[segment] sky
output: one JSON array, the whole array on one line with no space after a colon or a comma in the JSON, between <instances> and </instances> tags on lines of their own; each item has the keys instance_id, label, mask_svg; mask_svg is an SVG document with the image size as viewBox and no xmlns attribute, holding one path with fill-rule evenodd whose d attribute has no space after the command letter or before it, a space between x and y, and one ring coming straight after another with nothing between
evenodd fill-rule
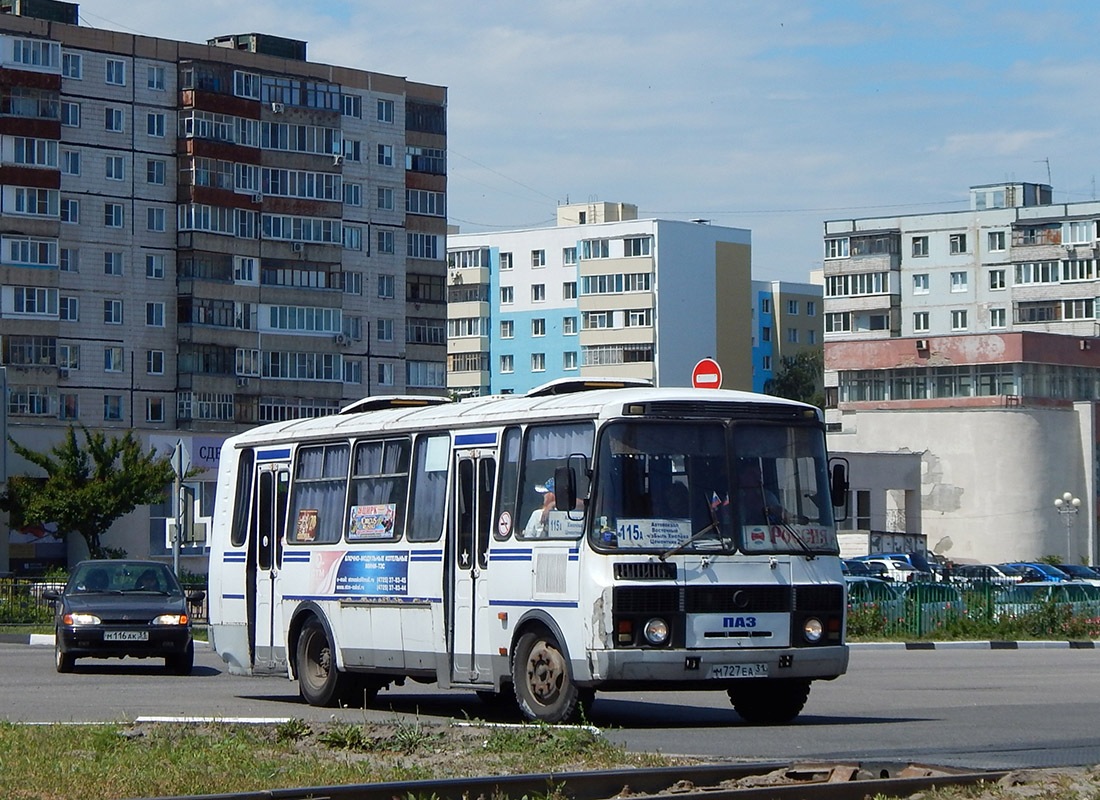
<instances>
[{"instance_id":1,"label":"sky","mask_svg":"<svg viewBox=\"0 0 1100 800\"><path fill-rule=\"evenodd\" d=\"M1055 203L1096 199L1100 157L1100 4L1091 0L988 1L718 0L557 0L553 2L424 0L379 3L372 0L85 0L80 3L80 25L195 42L229 34L256 32L306 40L309 61L343 65L448 87L448 221L468 233L553 225L558 204L594 201L635 203L642 218L699 219L752 231L754 279L805 281L821 266L823 221L966 209L969 186L1009 180L1052 183Z\"/></svg>"}]
</instances>

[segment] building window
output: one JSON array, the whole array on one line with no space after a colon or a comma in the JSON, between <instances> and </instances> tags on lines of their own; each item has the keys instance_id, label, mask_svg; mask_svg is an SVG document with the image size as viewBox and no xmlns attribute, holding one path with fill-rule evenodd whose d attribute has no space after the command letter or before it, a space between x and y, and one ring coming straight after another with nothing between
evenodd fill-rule
<instances>
[{"instance_id":1,"label":"building window","mask_svg":"<svg viewBox=\"0 0 1100 800\"><path fill-rule=\"evenodd\" d=\"M342 153L345 160L356 163L361 162L361 153L362 149L361 142L355 139L346 138L342 140Z\"/></svg>"},{"instance_id":2,"label":"building window","mask_svg":"<svg viewBox=\"0 0 1100 800\"><path fill-rule=\"evenodd\" d=\"M545 284L533 284L531 288L531 296L532 302L545 302Z\"/></svg>"},{"instance_id":3,"label":"building window","mask_svg":"<svg viewBox=\"0 0 1100 800\"><path fill-rule=\"evenodd\" d=\"M147 69L147 88L156 91L163 91L166 89L165 74L165 67L150 65Z\"/></svg>"},{"instance_id":4,"label":"building window","mask_svg":"<svg viewBox=\"0 0 1100 800\"><path fill-rule=\"evenodd\" d=\"M992 252L1004 251L1006 248L1006 237L1004 231L992 231L988 233L988 250Z\"/></svg>"},{"instance_id":5,"label":"building window","mask_svg":"<svg viewBox=\"0 0 1100 800\"><path fill-rule=\"evenodd\" d=\"M500 262L500 270L513 270L513 260L511 252L502 252L499 254Z\"/></svg>"},{"instance_id":6,"label":"building window","mask_svg":"<svg viewBox=\"0 0 1100 800\"><path fill-rule=\"evenodd\" d=\"M394 192L392 187L377 187L377 205L380 210L394 210ZM358 205L358 203L353 203L353 205Z\"/></svg>"},{"instance_id":7,"label":"building window","mask_svg":"<svg viewBox=\"0 0 1100 800\"><path fill-rule=\"evenodd\" d=\"M122 275L123 269L122 261L123 255L121 251L104 251L104 274L111 275Z\"/></svg>"},{"instance_id":8,"label":"building window","mask_svg":"<svg viewBox=\"0 0 1100 800\"><path fill-rule=\"evenodd\" d=\"M59 252L59 271L66 272L79 272L79 250L74 248L61 248Z\"/></svg>"},{"instance_id":9,"label":"building window","mask_svg":"<svg viewBox=\"0 0 1100 800\"><path fill-rule=\"evenodd\" d=\"M568 316L563 318L562 323L562 331L563 335L576 335L578 330L578 321L576 316Z\"/></svg>"},{"instance_id":10,"label":"building window","mask_svg":"<svg viewBox=\"0 0 1100 800\"><path fill-rule=\"evenodd\" d=\"M649 256L651 253L651 237L633 237L624 239L624 257L634 257Z\"/></svg>"},{"instance_id":11,"label":"building window","mask_svg":"<svg viewBox=\"0 0 1100 800\"><path fill-rule=\"evenodd\" d=\"M383 166L392 167L394 164L394 150L392 145L384 144L377 144L377 163Z\"/></svg>"},{"instance_id":12,"label":"building window","mask_svg":"<svg viewBox=\"0 0 1100 800\"><path fill-rule=\"evenodd\" d=\"M377 251L381 254L393 254L395 246L394 232L391 230L381 230L377 232Z\"/></svg>"},{"instance_id":13,"label":"building window","mask_svg":"<svg viewBox=\"0 0 1100 800\"><path fill-rule=\"evenodd\" d=\"M852 331L852 317L851 312L832 312L825 315L825 333L846 332Z\"/></svg>"},{"instance_id":14,"label":"building window","mask_svg":"<svg viewBox=\"0 0 1100 800\"><path fill-rule=\"evenodd\" d=\"M913 326L914 332L920 333L929 331L929 312L925 311L913 313Z\"/></svg>"},{"instance_id":15,"label":"building window","mask_svg":"<svg viewBox=\"0 0 1100 800\"><path fill-rule=\"evenodd\" d=\"M546 266L546 261L545 250L531 250L531 266L537 268Z\"/></svg>"},{"instance_id":16,"label":"building window","mask_svg":"<svg viewBox=\"0 0 1100 800\"><path fill-rule=\"evenodd\" d=\"M60 154L61 156L61 173L64 175L79 176L81 171L81 152L72 150L62 150Z\"/></svg>"},{"instance_id":17,"label":"building window","mask_svg":"<svg viewBox=\"0 0 1100 800\"><path fill-rule=\"evenodd\" d=\"M577 298L577 281L570 281L568 282L563 282L562 287L562 298L568 300Z\"/></svg>"},{"instance_id":18,"label":"building window","mask_svg":"<svg viewBox=\"0 0 1100 800\"><path fill-rule=\"evenodd\" d=\"M951 310L951 329L954 331L963 331L967 330L967 310Z\"/></svg>"},{"instance_id":19,"label":"building window","mask_svg":"<svg viewBox=\"0 0 1100 800\"><path fill-rule=\"evenodd\" d=\"M107 107L105 110L105 130L112 132L123 132L123 110L119 108Z\"/></svg>"},{"instance_id":20,"label":"building window","mask_svg":"<svg viewBox=\"0 0 1100 800\"><path fill-rule=\"evenodd\" d=\"M387 99L378 99L376 105L377 121L384 123L394 123L394 101Z\"/></svg>"},{"instance_id":21,"label":"building window","mask_svg":"<svg viewBox=\"0 0 1100 800\"><path fill-rule=\"evenodd\" d=\"M64 127L72 127L76 128L80 127L80 104L75 102L63 101L60 105L61 125Z\"/></svg>"},{"instance_id":22,"label":"building window","mask_svg":"<svg viewBox=\"0 0 1100 800\"><path fill-rule=\"evenodd\" d=\"M627 310L625 314L625 323L627 327L652 327L652 308Z\"/></svg>"},{"instance_id":23,"label":"building window","mask_svg":"<svg viewBox=\"0 0 1100 800\"><path fill-rule=\"evenodd\" d=\"M991 329L1002 329L1006 327L1006 308L991 308L989 312L989 325Z\"/></svg>"},{"instance_id":24,"label":"building window","mask_svg":"<svg viewBox=\"0 0 1100 800\"><path fill-rule=\"evenodd\" d=\"M772 302L770 298L765 297L761 299L761 303L760 308L762 314L772 314Z\"/></svg>"},{"instance_id":25,"label":"building window","mask_svg":"<svg viewBox=\"0 0 1100 800\"><path fill-rule=\"evenodd\" d=\"M787 305L787 314L793 316L799 314L799 302L796 300L788 300Z\"/></svg>"},{"instance_id":26,"label":"building window","mask_svg":"<svg viewBox=\"0 0 1100 800\"><path fill-rule=\"evenodd\" d=\"M913 274L913 291L914 295L929 294L929 276L927 273Z\"/></svg>"},{"instance_id":27,"label":"building window","mask_svg":"<svg viewBox=\"0 0 1100 800\"><path fill-rule=\"evenodd\" d=\"M806 303L806 314L808 317L812 317L816 316L816 302L809 299Z\"/></svg>"},{"instance_id":28,"label":"building window","mask_svg":"<svg viewBox=\"0 0 1100 800\"><path fill-rule=\"evenodd\" d=\"M63 393L59 395L59 418L65 420L74 420L79 418L79 402L78 395L74 394Z\"/></svg>"},{"instance_id":29,"label":"building window","mask_svg":"<svg viewBox=\"0 0 1100 800\"><path fill-rule=\"evenodd\" d=\"M594 239L581 241L581 259L604 259L609 258L609 239Z\"/></svg>"},{"instance_id":30,"label":"building window","mask_svg":"<svg viewBox=\"0 0 1100 800\"><path fill-rule=\"evenodd\" d=\"M762 356L762 361L761 365L763 370L766 372L770 372L772 369L772 357L769 355Z\"/></svg>"},{"instance_id":31,"label":"building window","mask_svg":"<svg viewBox=\"0 0 1100 800\"><path fill-rule=\"evenodd\" d=\"M771 327L767 326L763 326L761 329L761 338L762 342L771 342Z\"/></svg>"},{"instance_id":32,"label":"building window","mask_svg":"<svg viewBox=\"0 0 1100 800\"><path fill-rule=\"evenodd\" d=\"M808 329L806 332L806 339L807 343L812 345L817 343L816 330L812 329Z\"/></svg>"},{"instance_id":33,"label":"building window","mask_svg":"<svg viewBox=\"0 0 1100 800\"><path fill-rule=\"evenodd\" d=\"M124 170L124 164L122 156L107 156L105 160L105 177L109 180L114 180L121 181L125 179Z\"/></svg>"},{"instance_id":34,"label":"building window","mask_svg":"<svg viewBox=\"0 0 1100 800\"><path fill-rule=\"evenodd\" d=\"M502 305L509 305L514 303L514 287L508 286L502 286L500 289L500 301Z\"/></svg>"},{"instance_id":35,"label":"building window","mask_svg":"<svg viewBox=\"0 0 1100 800\"><path fill-rule=\"evenodd\" d=\"M578 367L578 355L576 351L565 351L563 354L563 370L576 370Z\"/></svg>"},{"instance_id":36,"label":"building window","mask_svg":"<svg viewBox=\"0 0 1100 800\"><path fill-rule=\"evenodd\" d=\"M536 318L532 320L532 337L540 337L545 336L546 332L545 318Z\"/></svg>"},{"instance_id":37,"label":"building window","mask_svg":"<svg viewBox=\"0 0 1100 800\"><path fill-rule=\"evenodd\" d=\"M123 205L118 203L105 203L104 208L104 224L106 227L119 228L123 228Z\"/></svg>"},{"instance_id":38,"label":"building window","mask_svg":"<svg viewBox=\"0 0 1100 800\"><path fill-rule=\"evenodd\" d=\"M104 300L104 311L103 318L105 324L120 325L123 323L123 300L115 299Z\"/></svg>"},{"instance_id":39,"label":"building window","mask_svg":"<svg viewBox=\"0 0 1100 800\"><path fill-rule=\"evenodd\" d=\"M796 328L787 328L787 341L790 343L798 343L799 339L799 330Z\"/></svg>"},{"instance_id":40,"label":"building window","mask_svg":"<svg viewBox=\"0 0 1100 800\"><path fill-rule=\"evenodd\" d=\"M949 241L949 252L954 255L967 253L967 235L963 233L950 234Z\"/></svg>"},{"instance_id":41,"label":"building window","mask_svg":"<svg viewBox=\"0 0 1100 800\"><path fill-rule=\"evenodd\" d=\"M500 356L500 373L509 374L514 372L514 356L510 354Z\"/></svg>"},{"instance_id":42,"label":"building window","mask_svg":"<svg viewBox=\"0 0 1100 800\"><path fill-rule=\"evenodd\" d=\"M951 282L951 292L966 292L968 289L968 273L964 271L955 271L950 274Z\"/></svg>"},{"instance_id":43,"label":"building window","mask_svg":"<svg viewBox=\"0 0 1100 800\"><path fill-rule=\"evenodd\" d=\"M378 385L383 386L393 386L395 372L393 363L383 362L379 362L377 366L376 376Z\"/></svg>"},{"instance_id":44,"label":"building window","mask_svg":"<svg viewBox=\"0 0 1100 800\"><path fill-rule=\"evenodd\" d=\"M151 207L147 209L147 230L155 232L162 232L166 230L166 214L164 208Z\"/></svg>"},{"instance_id":45,"label":"building window","mask_svg":"<svg viewBox=\"0 0 1100 800\"><path fill-rule=\"evenodd\" d=\"M166 118L164 113L149 113L147 116L147 134L152 137L161 138L165 137L166 125Z\"/></svg>"},{"instance_id":46,"label":"building window","mask_svg":"<svg viewBox=\"0 0 1100 800\"><path fill-rule=\"evenodd\" d=\"M63 52L62 57L62 77L78 80L82 79L82 55L77 53Z\"/></svg>"},{"instance_id":47,"label":"building window","mask_svg":"<svg viewBox=\"0 0 1100 800\"><path fill-rule=\"evenodd\" d=\"M989 271L989 290L1002 290L1006 288L1006 270L1002 269L994 269Z\"/></svg>"},{"instance_id":48,"label":"building window","mask_svg":"<svg viewBox=\"0 0 1100 800\"><path fill-rule=\"evenodd\" d=\"M926 236L915 236L912 240L912 257L927 257L929 253L929 238Z\"/></svg>"},{"instance_id":49,"label":"building window","mask_svg":"<svg viewBox=\"0 0 1100 800\"><path fill-rule=\"evenodd\" d=\"M111 421L117 421L122 419L122 395L104 395L104 420Z\"/></svg>"},{"instance_id":50,"label":"building window","mask_svg":"<svg viewBox=\"0 0 1100 800\"><path fill-rule=\"evenodd\" d=\"M577 248L575 246L563 248L562 255L562 260L563 266L576 265L577 263Z\"/></svg>"},{"instance_id":51,"label":"building window","mask_svg":"<svg viewBox=\"0 0 1100 800\"><path fill-rule=\"evenodd\" d=\"M106 61L106 74L105 79L107 84L111 85L122 86L126 86L126 65L125 61L109 58Z\"/></svg>"},{"instance_id":52,"label":"building window","mask_svg":"<svg viewBox=\"0 0 1100 800\"><path fill-rule=\"evenodd\" d=\"M545 353L533 353L531 356L531 372L541 372L545 371Z\"/></svg>"},{"instance_id":53,"label":"building window","mask_svg":"<svg viewBox=\"0 0 1100 800\"><path fill-rule=\"evenodd\" d=\"M510 339L514 338L514 320L502 320L500 323L500 339Z\"/></svg>"},{"instance_id":54,"label":"building window","mask_svg":"<svg viewBox=\"0 0 1100 800\"><path fill-rule=\"evenodd\" d=\"M148 397L146 400L146 422L164 422L164 401L162 397Z\"/></svg>"},{"instance_id":55,"label":"building window","mask_svg":"<svg viewBox=\"0 0 1100 800\"><path fill-rule=\"evenodd\" d=\"M165 327L165 305L161 302L146 302L146 325L152 327Z\"/></svg>"},{"instance_id":56,"label":"building window","mask_svg":"<svg viewBox=\"0 0 1100 800\"><path fill-rule=\"evenodd\" d=\"M379 318L376 326L377 340L380 342L393 342L393 320L389 319Z\"/></svg>"},{"instance_id":57,"label":"building window","mask_svg":"<svg viewBox=\"0 0 1100 800\"><path fill-rule=\"evenodd\" d=\"M160 186L164 186L165 162L158 159L150 159L145 162L145 182Z\"/></svg>"},{"instance_id":58,"label":"building window","mask_svg":"<svg viewBox=\"0 0 1100 800\"><path fill-rule=\"evenodd\" d=\"M164 350L150 350L145 355L145 371L151 375L164 375Z\"/></svg>"},{"instance_id":59,"label":"building window","mask_svg":"<svg viewBox=\"0 0 1100 800\"><path fill-rule=\"evenodd\" d=\"M71 223L75 224L79 223L79 200L71 198L66 198L61 200L60 213L60 220L64 223Z\"/></svg>"},{"instance_id":60,"label":"building window","mask_svg":"<svg viewBox=\"0 0 1100 800\"><path fill-rule=\"evenodd\" d=\"M395 290L395 281L393 275L379 275L377 284L378 288L378 297L385 299L393 299Z\"/></svg>"},{"instance_id":61,"label":"building window","mask_svg":"<svg viewBox=\"0 0 1100 800\"><path fill-rule=\"evenodd\" d=\"M146 266L146 277L149 279L164 279L165 257L163 254L147 254L145 258Z\"/></svg>"},{"instance_id":62,"label":"building window","mask_svg":"<svg viewBox=\"0 0 1100 800\"><path fill-rule=\"evenodd\" d=\"M59 302L59 319L62 321L70 321L74 322L79 321L79 299L76 297L61 296Z\"/></svg>"},{"instance_id":63,"label":"building window","mask_svg":"<svg viewBox=\"0 0 1100 800\"><path fill-rule=\"evenodd\" d=\"M825 259L849 258L849 240L846 236L845 238L827 239L825 242Z\"/></svg>"}]
</instances>

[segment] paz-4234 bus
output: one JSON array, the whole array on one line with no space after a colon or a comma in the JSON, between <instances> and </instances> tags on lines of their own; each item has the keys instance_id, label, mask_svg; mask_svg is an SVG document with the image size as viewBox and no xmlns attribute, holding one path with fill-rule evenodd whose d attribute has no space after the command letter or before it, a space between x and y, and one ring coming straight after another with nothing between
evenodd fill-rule
<instances>
[{"instance_id":1,"label":"paz-4234 bus","mask_svg":"<svg viewBox=\"0 0 1100 800\"><path fill-rule=\"evenodd\" d=\"M714 690L727 692L737 714L751 723L787 722L801 713L813 680L834 679L846 670L845 591L832 511L847 493L845 466L828 464L820 410L774 397L726 390L653 388L620 381L555 381L526 394L450 400L399 396L364 398L336 415L268 424L233 437L223 445L210 545L210 616L212 645L234 674L283 674L297 680L302 698L315 706L363 704L388 685L411 679L515 703L527 719L556 723L572 717L599 692L622 690Z\"/></svg>"}]
</instances>

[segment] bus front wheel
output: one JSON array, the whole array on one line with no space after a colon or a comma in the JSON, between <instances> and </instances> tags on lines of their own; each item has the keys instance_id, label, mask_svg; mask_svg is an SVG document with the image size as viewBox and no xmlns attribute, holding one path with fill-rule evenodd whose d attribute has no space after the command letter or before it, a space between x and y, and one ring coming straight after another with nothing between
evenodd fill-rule
<instances>
[{"instance_id":1,"label":"bus front wheel","mask_svg":"<svg viewBox=\"0 0 1100 800\"><path fill-rule=\"evenodd\" d=\"M808 697L810 689L810 681L791 679L784 680L746 681L737 687L727 691L735 711L748 723L755 725L773 725L787 723L796 718L802 710Z\"/></svg>"},{"instance_id":2,"label":"bus front wheel","mask_svg":"<svg viewBox=\"0 0 1100 800\"><path fill-rule=\"evenodd\" d=\"M301 697L311 705L326 707L346 705L357 687L347 674L338 671L335 660L335 649L323 625L316 618L312 618L303 625L298 641L296 652L296 669Z\"/></svg>"},{"instance_id":3,"label":"bus front wheel","mask_svg":"<svg viewBox=\"0 0 1100 800\"><path fill-rule=\"evenodd\" d=\"M512 674L517 704L525 717L533 721L549 723L558 723L571 718L578 709L579 693L563 650L551 634L543 630L525 632L518 640L512 661Z\"/></svg>"}]
</instances>

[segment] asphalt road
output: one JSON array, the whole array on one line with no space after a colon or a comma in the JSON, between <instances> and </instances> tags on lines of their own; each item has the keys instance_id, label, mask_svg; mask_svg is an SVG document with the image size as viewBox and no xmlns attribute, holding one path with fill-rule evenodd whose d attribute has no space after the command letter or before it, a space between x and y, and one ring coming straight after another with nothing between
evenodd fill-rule
<instances>
[{"instance_id":1,"label":"asphalt road","mask_svg":"<svg viewBox=\"0 0 1100 800\"><path fill-rule=\"evenodd\" d=\"M810 758L924 763L982 769L1100 764L1100 700L1097 696L1100 649L1036 648L1009 650L958 648L917 651L855 646L848 674L833 682L816 682L804 712L792 725L760 728L743 724L722 693L600 693L589 718L613 740L633 750L710 756L719 759L791 762ZM418 716L421 722L493 718L471 692L440 692L433 686L411 683L385 691L370 710L313 708L299 701L296 684L283 678L231 677L211 650L200 647L193 676L166 676L159 661L79 661L76 673L61 675L54 672L52 647L0 644L0 717L10 721L43 722L129 721L140 717L171 717L329 720L387 720L399 715Z\"/></svg>"}]
</instances>

